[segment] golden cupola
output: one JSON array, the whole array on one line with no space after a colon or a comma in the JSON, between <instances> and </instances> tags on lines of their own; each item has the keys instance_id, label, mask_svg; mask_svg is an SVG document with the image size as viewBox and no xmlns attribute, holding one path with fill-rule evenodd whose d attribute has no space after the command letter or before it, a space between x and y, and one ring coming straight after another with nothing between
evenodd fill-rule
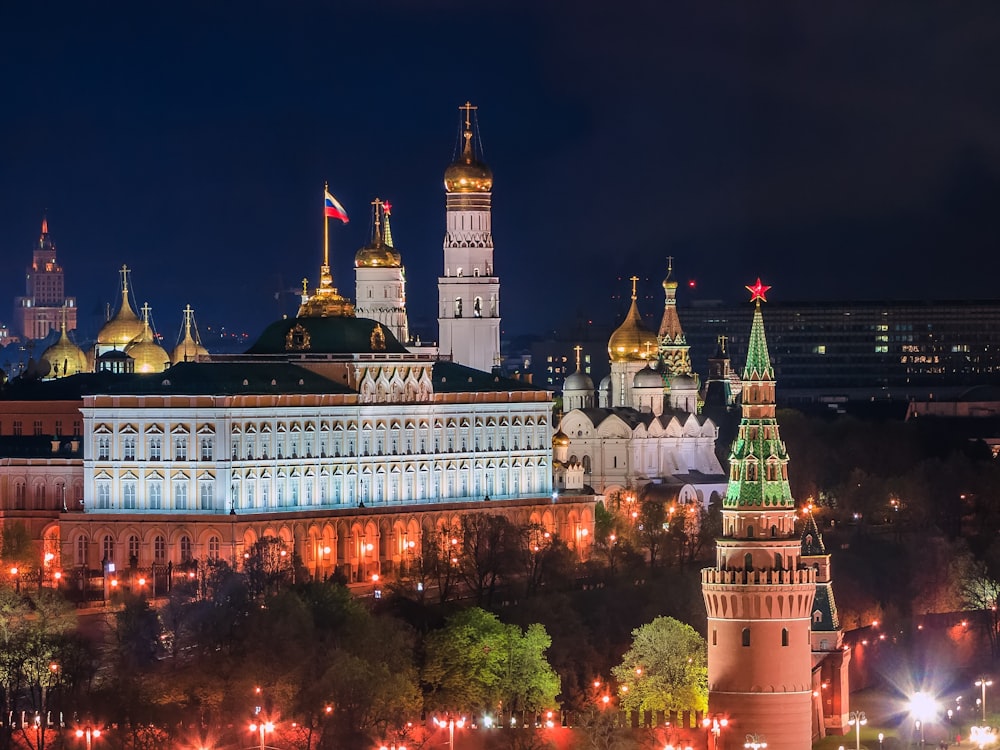
<instances>
[{"instance_id":1,"label":"golden cupola","mask_svg":"<svg viewBox=\"0 0 1000 750\"><path fill-rule=\"evenodd\" d=\"M478 159L472 144L473 138L471 113L477 109L468 101L461 109L465 110L465 119L463 135L465 143L461 156L446 169L444 177L444 185L447 193L486 193L491 192L493 183L493 174L489 167Z\"/></svg>"},{"instance_id":2,"label":"golden cupola","mask_svg":"<svg viewBox=\"0 0 1000 750\"><path fill-rule=\"evenodd\" d=\"M171 364L176 364L210 357L208 350L201 343L194 320L194 311L188 304L183 311L184 315L183 332L181 339L173 351L171 357Z\"/></svg>"},{"instance_id":3,"label":"golden cupola","mask_svg":"<svg viewBox=\"0 0 1000 750\"><path fill-rule=\"evenodd\" d=\"M143 333L144 325L133 310L129 302L129 292L128 281L129 269L124 264L120 271L122 280L121 285L121 303L117 313L100 330L97 337L97 345L105 347L122 349Z\"/></svg>"},{"instance_id":4,"label":"golden cupola","mask_svg":"<svg viewBox=\"0 0 1000 750\"><path fill-rule=\"evenodd\" d=\"M373 236L371 242L356 253L355 260L355 268L377 268L381 267L392 268L399 268L401 264L401 256L392 246L389 218L392 205L377 198L372 202L373 208Z\"/></svg>"},{"instance_id":5,"label":"golden cupola","mask_svg":"<svg viewBox=\"0 0 1000 750\"><path fill-rule=\"evenodd\" d=\"M133 361L133 372L138 373L159 373L165 371L170 364L170 357L164 349L156 343L156 339L149 322L150 306L146 303L143 307L143 329L140 335L130 344L126 347L125 352Z\"/></svg>"},{"instance_id":6,"label":"golden cupola","mask_svg":"<svg viewBox=\"0 0 1000 750\"><path fill-rule=\"evenodd\" d=\"M658 351L658 344L656 336L644 326L637 305L636 284L638 277L632 276L632 290L631 305L624 321L612 334L609 340L608 347L609 356L612 362L644 361L656 358Z\"/></svg>"},{"instance_id":7,"label":"golden cupola","mask_svg":"<svg viewBox=\"0 0 1000 750\"><path fill-rule=\"evenodd\" d=\"M56 343L46 349L42 355L42 360L47 361L50 367L47 378L58 378L89 371L88 361L85 353L69 339L67 332L66 313L64 308L62 318L60 338Z\"/></svg>"}]
</instances>

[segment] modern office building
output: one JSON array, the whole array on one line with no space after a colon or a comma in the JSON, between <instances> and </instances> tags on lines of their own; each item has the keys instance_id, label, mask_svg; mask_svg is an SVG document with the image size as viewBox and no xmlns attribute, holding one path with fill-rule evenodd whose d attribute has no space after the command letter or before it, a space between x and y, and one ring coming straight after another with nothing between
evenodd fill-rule
<instances>
[{"instance_id":1,"label":"modern office building","mask_svg":"<svg viewBox=\"0 0 1000 750\"><path fill-rule=\"evenodd\" d=\"M839 302L777 302L770 304L765 325L775 372L780 384L777 393L779 403L790 404L820 401L887 399L904 401L954 395L976 385L1000 382L1000 301L915 301ZM733 363L745 362L753 307L709 302L684 306L679 309L696 369L702 366L717 348L719 335L727 336L727 349Z\"/></svg>"}]
</instances>

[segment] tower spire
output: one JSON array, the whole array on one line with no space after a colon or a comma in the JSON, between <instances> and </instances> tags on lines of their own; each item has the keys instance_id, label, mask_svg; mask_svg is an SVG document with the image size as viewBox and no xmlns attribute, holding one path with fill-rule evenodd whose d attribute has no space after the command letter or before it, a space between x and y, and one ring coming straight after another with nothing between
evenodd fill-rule
<instances>
[{"instance_id":1,"label":"tower spire","mask_svg":"<svg viewBox=\"0 0 1000 750\"><path fill-rule=\"evenodd\" d=\"M391 234L390 222L391 208L391 204L388 200L382 201L383 227L383 235L384 243L388 246L393 248L393 242Z\"/></svg>"}]
</instances>

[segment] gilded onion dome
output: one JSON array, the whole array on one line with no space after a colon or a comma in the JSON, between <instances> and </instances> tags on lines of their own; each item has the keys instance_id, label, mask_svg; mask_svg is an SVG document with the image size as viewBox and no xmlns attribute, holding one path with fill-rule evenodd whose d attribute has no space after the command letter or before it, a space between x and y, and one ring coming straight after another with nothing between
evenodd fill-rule
<instances>
[{"instance_id":1,"label":"gilded onion dome","mask_svg":"<svg viewBox=\"0 0 1000 750\"><path fill-rule=\"evenodd\" d=\"M42 360L47 361L50 367L47 378L57 378L88 371L89 367L87 358L85 353L69 339L66 328L66 317L64 308L60 339L42 353Z\"/></svg>"},{"instance_id":2,"label":"gilded onion dome","mask_svg":"<svg viewBox=\"0 0 1000 750\"><path fill-rule=\"evenodd\" d=\"M486 164L477 159L472 144L473 135L471 124L471 112L477 108L468 103L459 109L465 109L466 115L463 135L465 142L462 155L446 169L444 177L445 190L449 193L486 193L492 191L493 177L492 171Z\"/></svg>"},{"instance_id":3,"label":"gilded onion dome","mask_svg":"<svg viewBox=\"0 0 1000 750\"><path fill-rule=\"evenodd\" d=\"M611 335L608 345L608 351L612 362L642 361L655 358L658 350L658 342L656 336L644 326L636 302L636 282L639 278L632 276L633 285L631 305L625 320Z\"/></svg>"},{"instance_id":4,"label":"gilded onion dome","mask_svg":"<svg viewBox=\"0 0 1000 750\"><path fill-rule=\"evenodd\" d=\"M380 267L397 268L401 267L401 255L392 247L389 226L389 204L376 197L373 203L374 222L373 227L373 236L371 242L356 253L355 260L355 267L366 267L375 268Z\"/></svg>"},{"instance_id":5,"label":"gilded onion dome","mask_svg":"<svg viewBox=\"0 0 1000 750\"><path fill-rule=\"evenodd\" d=\"M122 277L121 297L121 303L116 315L100 329L97 338L98 345L119 348L123 348L143 333L144 325L133 310L128 300L128 268L124 264L120 272Z\"/></svg>"},{"instance_id":6,"label":"gilded onion dome","mask_svg":"<svg viewBox=\"0 0 1000 750\"><path fill-rule=\"evenodd\" d=\"M552 441L553 447L568 447L570 444L570 439L560 428L557 432L553 434Z\"/></svg>"},{"instance_id":7,"label":"gilded onion dome","mask_svg":"<svg viewBox=\"0 0 1000 750\"><path fill-rule=\"evenodd\" d=\"M142 324L143 329L139 336L130 344L126 347L125 351L133 360L133 371L137 373L156 373L163 372L170 364L170 357L164 349L156 343L155 337L149 324L149 304L143 306L144 319Z\"/></svg>"},{"instance_id":8,"label":"gilded onion dome","mask_svg":"<svg viewBox=\"0 0 1000 750\"><path fill-rule=\"evenodd\" d=\"M184 310L183 336L171 354L171 364L177 364L181 362L194 361L200 358L209 358L209 351L200 343L193 317L194 312L188 304Z\"/></svg>"}]
</instances>

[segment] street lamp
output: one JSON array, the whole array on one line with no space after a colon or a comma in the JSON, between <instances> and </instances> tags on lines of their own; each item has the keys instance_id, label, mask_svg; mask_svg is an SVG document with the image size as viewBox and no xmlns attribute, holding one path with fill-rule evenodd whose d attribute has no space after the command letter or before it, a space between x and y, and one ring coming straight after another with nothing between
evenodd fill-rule
<instances>
[{"instance_id":1,"label":"street lamp","mask_svg":"<svg viewBox=\"0 0 1000 750\"><path fill-rule=\"evenodd\" d=\"M259 746L260 750L265 750L265 733L273 732L274 728L274 724L271 722L253 722L248 726L251 733L258 732L259 740Z\"/></svg>"},{"instance_id":2,"label":"street lamp","mask_svg":"<svg viewBox=\"0 0 1000 750\"><path fill-rule=\"evenodd\" d=\"M464 727L465 718L461 717L456 719L450 716L444 719L439 719L435 716L433 720L435 725L439 727L447 727L449 731L449 750L454 750L454 731L456 726L460 729Z\"/></svg>"},{"instance_id":3,"label":"street lamp","mask_svg":"<svg viewBox=\"0 0 1000 750\"><path fill-rule=\"evenodd\" d=\"M744 748L748 750L762 750L763 748L767 748L767 744L762 735L754 734L747 734Z\"/></svg>"},{"instance_id":4,"label":"street lamp","mask_svg":"<svg viewBox=\"0 0 1000 750\"><path fill-rule=\"evenodd\" d=\"M982 719L984 725L986 721L986 689L988 686L992 686L993 682L985 676L983 676L975 682L975 687L981 687L982 695L981 701L982 711Z\"/></svg>"},{"instance_id":5,"label":"street lamp","mask_svg":"<svg viewBox=\"0 0 1000 750\"><path fill-rule=\"evenodd\" d=\"M860 730L861 726L867 724L867 719L866 714L862 711L852 711L849 715L849 725L854 727L856 732L856 750L860 750Z\"/></svg>"},{"instance_id":6,"label":"street lamp","mask_svg":"<svg viewBox=\"0 0 1000 750\"><path fill-rule=\"evenodd\" d=\"M92 728L89 724L84 728L75 730L77 738L85 738L86 750L92 750L92 741L100 737L101 733L101 730L97 728Z\"/></svg>"},{"instance_id":7,"label":"street lamp","mask_svg":"<svg viewBox=\"0 0 1000 750\"><path fill-rule=\"evenodd\" d=\"M984 727L971 726L969 734L969 740L981 750L987 745L992 743L996 739L990 727Z\"/></svg>"},{"instance_id":8,"label":"street lamp","mask_svg":"<svg viewBox=\"0 0 1000 750\"><path fill-rule=\"evenodd\" d=\"M728 719L724 717L722 718L714 717L710 718L706 717L702 723L712 738L712 746L713 750L719 750L719 746L721 731L728 726Z\"/></svg>"},{"instance_id":9,"label":"street lamp","mask_svg":"<svg viewBox=\"0 0 1000 750\"><path fill-rule=\"evenodd\" d=\"M934 719L939 707L937 701L930 694L922 692L917 692L911 696L910 701L908 706L909 712L915 721L915 727L920 733L920 744L924 745L924 726L927 721Z\"/></svg>"}]
</instances>

